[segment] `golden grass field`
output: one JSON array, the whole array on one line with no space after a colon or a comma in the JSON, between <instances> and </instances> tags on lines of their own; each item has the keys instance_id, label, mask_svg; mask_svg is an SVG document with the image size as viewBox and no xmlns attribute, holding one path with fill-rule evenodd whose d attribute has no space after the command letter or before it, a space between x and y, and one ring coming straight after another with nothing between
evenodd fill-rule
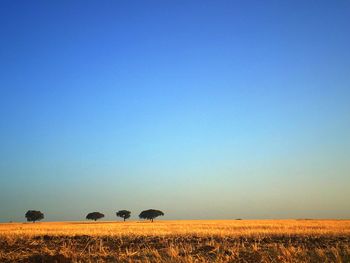
<instances>
[{"instance_id":1,"label":"golden grass field","mask_svg":"<svg viewBox=\"0 0 350 263\"><path fill-rule=\"evenodd\" d=\"M350 262L350 220L183 220L175 221L135 222L66 222L12 223L0 224L0 262Z\"/></svg>"}]
</instances>

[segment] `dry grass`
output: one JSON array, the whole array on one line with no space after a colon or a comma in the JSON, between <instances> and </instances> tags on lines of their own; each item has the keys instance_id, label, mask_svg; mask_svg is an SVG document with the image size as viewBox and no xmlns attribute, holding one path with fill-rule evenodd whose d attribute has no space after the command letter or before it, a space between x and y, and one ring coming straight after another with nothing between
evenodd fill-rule
<instances>
[{"instance_id":1,"label":"dry grass","mask_svg":"<svg viewBox=\"0 0 350 263\"><path fill-rule=\"evenodd\" d=\"M96 223L86 222L22 223L0 224L0 262L350 262L350 221L343 220L203 220L191 221L158 221L153 223L145 222L100 222Z\"/></svg>"}]
</instances>

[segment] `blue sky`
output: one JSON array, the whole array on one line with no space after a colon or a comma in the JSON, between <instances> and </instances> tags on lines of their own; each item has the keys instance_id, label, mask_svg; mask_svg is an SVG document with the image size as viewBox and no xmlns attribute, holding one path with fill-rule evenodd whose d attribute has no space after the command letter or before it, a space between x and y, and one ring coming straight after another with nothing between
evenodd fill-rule
<instances>
[{"instance_id":1,"label":"blue sky","mask_svg":"<svg viewBox=\"0 0 350 263\"><path fill-rule=\"evenodd\" d=\"M5 1L0 3L0 221L24 220L24 213L30 209L42 210L48 220L81 220L90 211L104 212L107 219L115 219L115 210L131 209L134 219L142 209L156 208L164 211L167 219L224 218L349 218L350 154L350 1L77 1Z\"/></svg>"}]
</instances>

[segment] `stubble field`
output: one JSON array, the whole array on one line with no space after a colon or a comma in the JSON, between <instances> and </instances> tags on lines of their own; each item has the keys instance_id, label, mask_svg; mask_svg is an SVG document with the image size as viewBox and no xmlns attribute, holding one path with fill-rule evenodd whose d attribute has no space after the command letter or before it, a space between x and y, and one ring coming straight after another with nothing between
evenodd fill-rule
<instances>
[{"instance_id":1,"label":"stubble field","mask_svg":"<svg viewBox=\"0 0 350 263\"><path fill-rule=\"evenodd\" d=\"M0 224L0 262L350 262L350 220L190 220L183 221L127 222L62 222L16 223Z\"/></svg>"}]
</instances>

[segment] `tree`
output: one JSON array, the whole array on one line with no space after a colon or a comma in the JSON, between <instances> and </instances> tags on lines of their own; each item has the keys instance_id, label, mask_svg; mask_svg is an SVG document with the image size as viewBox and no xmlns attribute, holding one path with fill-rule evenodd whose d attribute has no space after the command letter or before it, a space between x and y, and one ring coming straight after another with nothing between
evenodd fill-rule
<instances>
[{"instance_id":1,"label":"tree","mask_svg":"<svg viewBox=\"0 0 350 263\"><path fill-rule=\"evenodd\" d=\"M28 222L33 222L38 221L44 219L44 214L42 212L34 210L28 210L25 215L26 218Z\"/></svg>"},{"instance_id":2,"label":"tree","mask_svg":"<svg viewBox=\"0 0 350 263\"><path fill-rule=\"evenodd\" d=\"M103 214L99 212L93 212L89 213L86 217L86 219L90 220L94 220L95 221L104 217L104 214Z\"/></svg>"},{"instance_id":3,"label":"tree","mask_svg":"<svg viewBox=\"0 0 350 263\"><path fill-rule=\"evenodd\" d=\"M152 220L150 221L153 222L153 219L159 216L164 216L164 213L162 211L153 209L148 209L150 210L145 210L140 213L139 218L144 219Z\"/></svg>"},{"instance_id":4,"label":"tree","mask_svg":"<svg viewBox=\"0 0 350 263\"><path fill-rule=\"evenodd\" d=\"M124 218L123 219L125 223L126 218L127 219L131 217L130 216L131 212L127 210L121 210L117 212L116 215L118 217Z\"/></svg>"}]
</instances>

